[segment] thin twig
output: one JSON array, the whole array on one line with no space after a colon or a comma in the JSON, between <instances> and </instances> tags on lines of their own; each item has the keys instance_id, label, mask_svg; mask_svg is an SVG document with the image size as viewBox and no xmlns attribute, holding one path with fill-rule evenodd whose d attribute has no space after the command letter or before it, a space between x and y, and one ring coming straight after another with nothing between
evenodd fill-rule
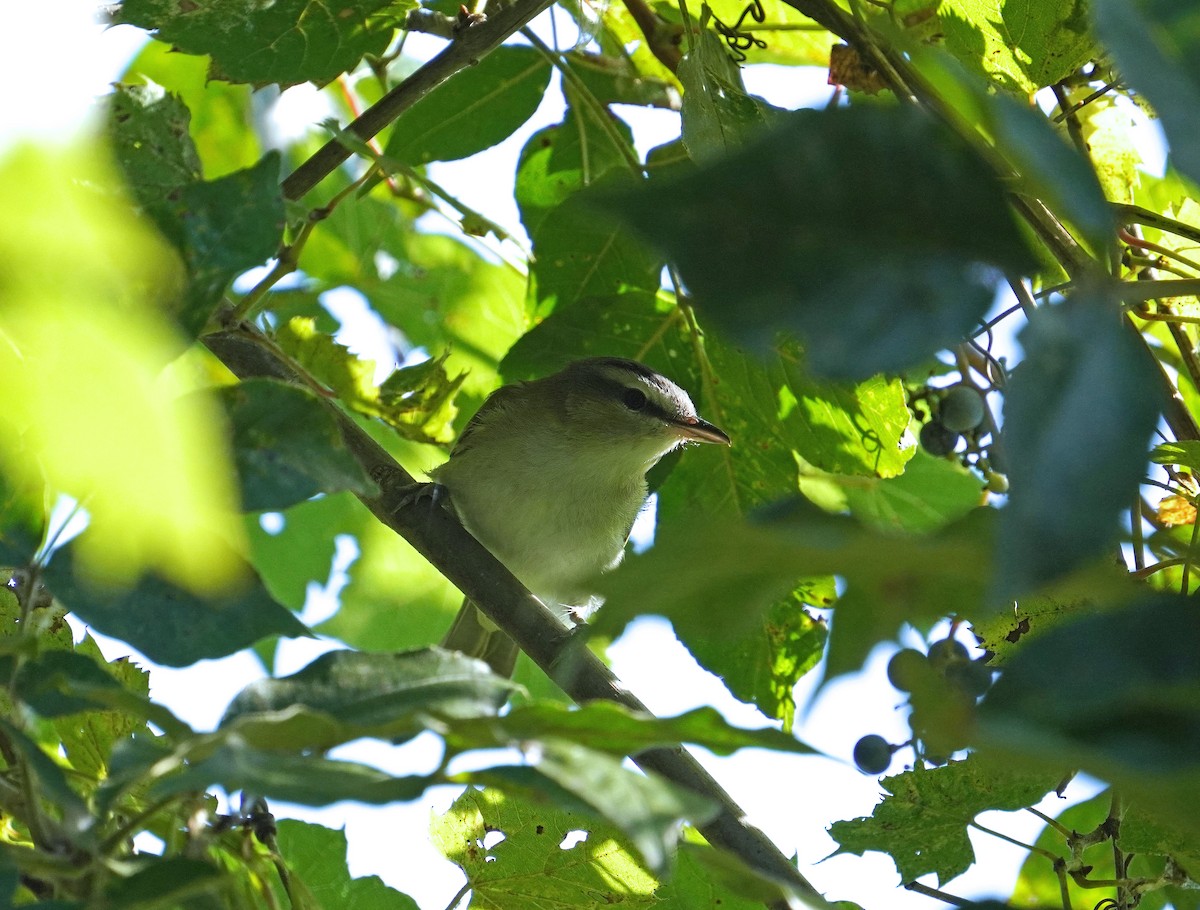
<instances>
[{"instance_id":1,"label":"thin twig","mask_svg":"<svg viewBox=\"0 0 1200 910\"><path fill-rule=\"evenodd\" d=\"M448 47L396 86L346 128L363 140L370 139L448 78L468 66L477 62L499 46L510 36L552 5L553 0L515 0L484 22L464 29ZM351 152L335 139L329 141L282 182L283 195L289 199L300 199L349 157Z\"/></svg>"}]
</instances>

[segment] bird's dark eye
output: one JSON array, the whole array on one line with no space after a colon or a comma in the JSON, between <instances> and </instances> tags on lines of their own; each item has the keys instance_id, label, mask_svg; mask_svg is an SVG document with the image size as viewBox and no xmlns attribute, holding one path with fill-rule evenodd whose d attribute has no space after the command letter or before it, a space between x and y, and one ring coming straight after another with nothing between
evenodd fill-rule
<instances>
[{"instance_id":1,"label":"bird's dark eye","mask_svg":"<svg viewBox=\"0 0 1200 910\"><path fill-rule=\"evenodd\" d=\"M646 404L648 399L645 393L638 389L634 388L629 388L624 390L621 399L623 404L629 409L633 411L640 411Z\"/></svg>"}]
</instances>

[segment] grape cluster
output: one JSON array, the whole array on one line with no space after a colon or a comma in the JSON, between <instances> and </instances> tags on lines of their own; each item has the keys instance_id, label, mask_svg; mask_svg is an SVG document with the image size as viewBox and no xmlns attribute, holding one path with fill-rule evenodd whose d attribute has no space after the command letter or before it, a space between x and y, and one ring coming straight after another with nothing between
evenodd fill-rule
<instances>
[{"instance_id":1,"label":"grape cluster","mask_svg":"<svg viewBox=\"0 0 1200 910\"><path fill-rule=\"evenodd\" d=\"M945 388L923 386L916 390L910 390L910 408L919 420L923 420L919 435L920 444L927 453L936 457L956 457L966 466L978 469L985 477L989 492L1002 494L1007 492L1007 480L1004 475L992 469L988 459L988 439L991 429L984 392L965 380Z\"/></svg>"},{"instance_id":2,"label":"grape cluster","mask_svg":"<svg viewBox=\"0 0 1200 910\"><path fill-rule=\"evenodd\" d=\"M930 644L927 654L909 647L896 652L888 663L887 676L894 688L907 695L910 708L909 721L912 737L907 743L892 745L876 733L861 737L854 749L854 762L863 773L879 775L888 769L893 753L911 745L917 757L930 765L946 764L952 754L965 748L977 701L992 685L993 671L985 662L986 658L972 659L966 647L951 635Z\"/></svg>"}]
</instances>

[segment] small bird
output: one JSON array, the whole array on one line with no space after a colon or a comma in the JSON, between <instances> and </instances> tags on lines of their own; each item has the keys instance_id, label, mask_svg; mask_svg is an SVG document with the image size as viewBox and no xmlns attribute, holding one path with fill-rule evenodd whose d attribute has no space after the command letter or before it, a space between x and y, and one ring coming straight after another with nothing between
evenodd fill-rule
<instances>
[{"instance_id":1,"label":"small bird","mask_svg":"<svg viewBox=\"0 0 1200 910\"><path fill-rule=\"evenodd\" d=\"M689 442L731 444L725 432L699 417L689 395L667 378L637 361L608 356L578 360L550 377L504 386L491 395L464 429L446 463L430 472L465 528L543 602L563 613L564 625L587 616L598 600L590 587L596 575L619 564L631 529L648 496L646 473L666 454ZM467 600L442 643L444 647L484 659L500 676L512 674L518 652L516 644Z\"/></svg>"}]
</instances>

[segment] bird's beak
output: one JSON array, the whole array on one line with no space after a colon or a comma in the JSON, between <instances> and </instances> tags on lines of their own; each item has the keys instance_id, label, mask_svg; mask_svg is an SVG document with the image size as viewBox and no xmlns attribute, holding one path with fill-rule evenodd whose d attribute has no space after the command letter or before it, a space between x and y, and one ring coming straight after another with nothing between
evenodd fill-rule
<instances>
[{"instance_id":1,"label":"bird's beak","mask_svg":"<svg viewBox=\"0 0 1200 910\"><path fill-rule=\"evenodd\" d=\"M685 439L716 444L730 445L731 441L728 435L714 425L697 417L686 417L671 422L678 434Z\"/></svg>"}]
</instances>

